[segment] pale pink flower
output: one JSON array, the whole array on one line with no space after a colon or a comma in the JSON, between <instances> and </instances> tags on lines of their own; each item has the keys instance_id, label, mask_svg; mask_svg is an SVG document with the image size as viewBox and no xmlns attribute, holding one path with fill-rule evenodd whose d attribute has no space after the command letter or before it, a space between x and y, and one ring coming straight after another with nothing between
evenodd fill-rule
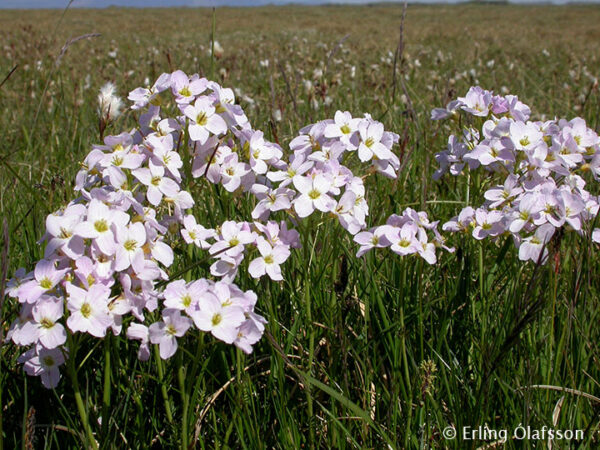
<instances>
[{"instance_id":1,"label":"pale pink flower","mask_svg":"<svg viewBox=\"0 0 600 450\"><path fill-rule=\"evenodd\" d=\"M203 295L208 289L208 285L205 280L201 280L188 283L184 280L177 280L168 284L163 294L165 307L185 311L189 315L196 307Z\"/></svg>"},{"instance_id":2,"label":"pale pink flower","mask_svg":"<svg viewBox=\"0 0 600 450\"><path fill-rule=\"evenodd\" d=\"M63 317L64 311L64 302L60 299L47 296L42 296L32 310L33 319L37 328L37 339L46 349L52 349L62 345L66 342L66 332L63 325L57 322Z\"/></svg>"},{"instance_id":3,"label":"pale pink flower","mask_svg":"<svg viewBox=\"0 0 600 450\"><path fill-rule=\"evenodd\" d=\"M334 123L329 124L325 127L324 134L325 138L339 138L340 140L348 150L355 150L358 144L358 140L353 138L355 137L362 119L358 118L353 118L349 111L341 112L343 111L336 111L334 118Z\"/></svg>"},{"instance_id":4,"label":"pale pink flower","mask_svg":"<svg viewBox=\"0 0 600 450\"><path fill-rule=\"evenodd\" d=\"M173 136L171 133L164 136L152 135L147 137L144 143L152 152L152 162L157 165L163 165L175 180L181 181L179 169L183 167L183 163L179 154L174 148ZM132 167L132 169L136 169L138 167Z\"/></svg>"},{"instance_id":5,"label":"pale pink flower","mask_svg":"<svg viewBox=\"0 0 600 450\"><path fill-rule=\"evenodd\" d=\"M195 217L192 215L187 215L183 220L184 227L181 231L181 235L186 243L190 244L192 243L198 247L205 250L210 248L211 244L209 244L208 239L216 238L216 234L214 230L205 228L201 225L197 223Z\"/></svg>"},{"instance_id":6,"label":"pale pink flower","mask_svg":"<svg viewBox=\"0 0 600 450\"><path fill-rule=\"evenodd\" d=\"M498 236L505 230L502 222L504 215L499 211L488 211L482 208L480 208L475 211L475 222L472 234L475 239L480 240L488 236Z\"/></svg>"},{"instance_id":7,"label":"pale pink flower","mask_svg":"<svg viewBox=\"0 0 600 450\"><path fill-rule=\"evenodd\" d=\"M252 218L256 220L264 220L268 218L271 212L289 209L291 208L291 199L294 195L294 191L284 187L280 187L276 189L272 189L262 184L253 184L251 191L255 196L259 200L251 214Z\"/></svg>"},{"instance_id":8,"label":"pale pink flower","mask_svg":"<svg viewBox=\"0 0 600 450\"><path fill-rule=\"evenodd\" d=\"M262 329L257 326L256 322L252 320L245 320L240 326L237 330L237 335L235 340L233 343L236 347L240 348L244 353L249 354L253 351L252 347L255 343L259 341L263 334L264 330L264 325Z\"/></svg>"},{"instance_id":9,"label":"pale pink flower","mask_svg":"<svg viewBox=\"0 0 600 450\"><path fill-rule=\"evenodd\" d=\"M50 260L42 259L36 265L34 272L34 279L31 280L24 283L19 287L17 295L20 302L34 303L45 293L51 291L63 278L69 269L56 270L55 262Z\"/></svg>"},{"instance_id":10,"label":"pale pink flower","mask_svg":"<svg viewBox=\"0 0 600 450\"><path fill-rule=\"evenodd\" d=\"M193 314L193 318L195 325L202 331L209 332L217 338L229 344L233 343L238 338L238 327L244 322L245 318L243 309L239 306L224 304L214 296L206 296L199 304L199 310Z\"/></svg>"},{"instance_id":11,"label":"pale pink flower","mask_svg":"<svg viewBox=\"0 0 600 450\"><path fill-rule=\"evenodd\" d=\"M277 153L274 147L265 142L262 131L255 131L251 136L248 142L249 150L249 156L251 169L258 174L264 174L268 171L267 161L277 155Z\"/></svg>"},{"instance_id":12,"label":"pale pink flower","mask_svg":"<svg viewBox=\"0 0 600 450\"><path fill-rule=\"evenodd\" d=\"M142 324L136 323L131 323L128 328L126 334L128 339L140 340L140 347L138 351L138 358L142 361L146 361L150 358L149 338L149 334L148 327Z\"/></svg>"},{"instance_id":13,"label":"pale pink flower","mask_svg":"<svg viewBox=\"0 0 600 450\"><path fill-rule=\"evenodd\" d=\"M301 195L294 200L293 205L299 217L303 218L309 216L316 209L323 212L330 212L335 206L335 201L328 194L331 187L331 183L323 174L317 174L314 178L310 177L304 177L298 176L293 179L294 185Z\"/></svg>"},{"instance_id":14,"label":"pale pink flower","mask_svg":"<svg viewBox=\"0 0 600 450\"><path fill-rule=\"evenodd\" d=\"M531 260L535 263L539 262L544 263L548 254L547 245L554 233L555 229L551 224L547 223L538 228L535 232L534 235L523 239L519 247L519 259L523 261Z\"/></svg>"},{"instance_id":15,"label":"pale pink flower","mask_svg":"<svg viewBox=\"0 0 600 450\"><path fill-rule=\"evenodd\" d=\"M159 344L160 358L167 359L174 355L178 347L177 338L184 336L187 331L192 325L192 321L188 317L182 316L179 310L166 309L163 313L163 317L162 321L154 323L149 327L149 339L152 344Z\"/></svg>"},{"instance_id":16,"label":"pale pink flower","mask_svg":"<svg viewBox=\"0 0 600 450\"><path fill-rule=\"evenodd\" d=\"M75 332L86 332L96 337L101 338L105 336L107 328L111 326L112 320L108 308L108 304L110 291L106 286L100 285L94 285L88 290L82 289L68 282L66 286L68 294L67 307L71 313L67 321L68 328Z\"/></svg>"},{"instance_id":17,"label":"pale pink flower","mask_svg":"<svg viewBox=\"0 0 600 450\"><path fill-rule=\"evenodd\" d=\"M145 256L143 247L146 242L146 231L144 226L141 222L136 222L125 228L117 229L117 246L115 258L114 269L119 272L124 270L131 266L138 276L144 271L145 265Z\"/></svg>"},{"instance_id":18,"label":"pale pink flower","mask_svg":"<svg viewBox=\"0 0 600 450\"><path fill-rule=\"evenodd\" d=\"M45 256L49 257L57 251L60 251L72 259L76 259L84 254L84 243L82 237L75 235L75 227L82 221L86 211L85 205L80 204L75 204L67 207L62 214L51 214L46 217L46 229L49 239L45 251Z\"/></svg>"},{"instance_id":19,"label":"pale pink flower","mask_svg":"<svg viewBox=\"0 0 600 450\"><path fill-rule=\"evenodd\" d=\"M153 102L159 93L169 88L171 75L166 73L162 73L151 88L144 88L140 87L135 89L129 93L128 99L134 102L134 106L130 107L134 110L140 109Z\"/></svg>"},{"instance_id":20,"label":"pale pink flower","mask_svg":"<svg viewBox=\"0 0 600 450\"><path fill-rule=\"evenodd\" d=\"M257 239L256 244L261 256L251 261L249 266L248 271L253 278L259 278L266 273L272 280L277 281L283 280L281 273L280 265L287 260L290 254L290 251L288 247L284 245L277 245L273 248L261 235Z\"/></svg>"},{"instance_id":21,"label":"pale pink flower","mask_svg":"<svg viewBox=\"0 0 600 450\"><path fill-rule=\"evenodd\" d=\"M95 243L102 252L107 255L113 255L116 249L114 234L114 230L126 226L130 219L129 215L122 211L110 207L101 201L93 198L88 205L87 216L86 220L78 224L74 230L77 235L87 239L93 239Z\"/></svg>"},{"instance_id":22,"label":"pale pink flower","mask_svg":"<svg viewBox=\"0 0 600 450\"><path fill-rule=\"evenodd\" d=\"M207 80L204 78L200 78L197 74L192 76L190 79L183 71L177 70L170 75L170 83L171 89L176 98L177 103L184 104L190 103L198 95L205 91L207 87Z\"/></svg>"},{"instance_id":23,"label":"pale pink flower","mask_svg":"<svg viewBox=\"0 0 600 450\"><path fill-rule=\"evenodd\" d=\"M163 197L163 194L168 197L175 197L180 189L178 184L172 179L166 176L165 175L165 168L161 165L156 165L151 161L149 161L148 168L142 168L132 171L133 175L143 184L147 186L147 200L154 206L159 205Z\"/></svg>"},{"instance_id":24,"label":"pale pink flower","mask_svg":"<svg viewBox=\"0 0 600 450\"><path fill-rule=\"evenodd\" d=\"M266 175L269 180L275 182L280 182L279 185L280 188L288 186L292 181L294 177L303 175L314 166L314 161L306 160L305 156L299 153L291 156L291 161L286 170L268 172Z\"/></svg>"},{"instance_id":25,"label":"pale pink flower","mask_svg":"<svg viewBox=\"0 0 600 450\"><path fill-rule=\"evenodd\" d=\"M228 256L234 257L240 254L244 251L245 245L249 244L255 241L255 235L251 232L247 223L245 222L236 223L235 221L227 221L222 224L221 228L220 239L210 247L210 253L213 255L227 249L224 254Z\"/></svg>"},{"instance_id":26,"label":"pale pink flower","mask_svg":"<svg viewBox=\"0 0 600 450\"><path fill-rule=\"evenodd\" d=\"M57 386L60 379L60 375L59 366L65 363L64 353L60 348L48 349L42 347L32 349L20 356L18 361L24 364L24 369L27 374L31 376L40 376L43 386L51 390Z\"/></svg>"},{"instance_id":27,"label":"pale pink flower","mask_svg":"<svg viewBox=\"0 0 600 450\"><path fill-rule=\"evenodd\" d=\"M387 229L384 227L377 227L367 231L358 232L354 237L354 241L358 243L360 247L356 255L359 258L373 248L379 248L388 247L392 244L387 238L385 233Z\"/></svg>"},{"instance_id":28,"label":"pale pink flower","mask_svg":"<svg viewBox=\"0 0 600 450\"><path fill-rule=\"evenodd\" d=\"M217 136L224 134L227 130L227 125L223 118L217 114L211 100L207 97L199 97L193 105L186 106L183 112L193 122L189 125L188 130L190 137L193 141L197 141L201 144L206 143L211 133Z\"/></svg>"},{"instance_id":29,"label":"pale pink flower","mask_svg":"<svg viewBox=\"0 0 600 450\"><path fill-rule=\"evenodd\" d=\"M229 192L233 192L241 186L242 180L250 171L250 167L248 164L238 161L238 157L237 153L232 153L225 158L221 166L221 182L224 188Z\"/></svg>"}]
</instances>

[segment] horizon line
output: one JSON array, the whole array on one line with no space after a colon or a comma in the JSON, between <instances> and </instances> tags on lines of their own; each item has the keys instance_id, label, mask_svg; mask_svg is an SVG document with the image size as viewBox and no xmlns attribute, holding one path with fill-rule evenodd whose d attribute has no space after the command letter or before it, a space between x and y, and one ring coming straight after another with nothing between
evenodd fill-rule
<instances>
[{"instance_id":1,"label":"horizon line","mask_svg":"<svg viewBox=\"0 0 600 450\"><path fill-rule=\"evenodd\" d=\"M0 10L41 10L57 10L76 9L80 10L125 9L204 9L282 7L288 6L311 7L342 7L346 6L361 7L404 5L405 1L378 1L359 3L350 1L342 2L311 0L307 3L297 0L285 1L281 3L257 1L253 4L239 4L235 0L229 4L211 5L191 5L187 4L171 5L158 5L146 6L134 4L128 5L111 4L98 6L87 4L80 5L72 4L66 6L20 7L0 5ZM406 2L408 4L433 6L440 5L448 6L453 5L477 4L484 5L514 5L521 6L525 5L540 6L563 6L592 5L600 3L600 0L446 0L414 0Z\"/></svg>"}]
</instances>

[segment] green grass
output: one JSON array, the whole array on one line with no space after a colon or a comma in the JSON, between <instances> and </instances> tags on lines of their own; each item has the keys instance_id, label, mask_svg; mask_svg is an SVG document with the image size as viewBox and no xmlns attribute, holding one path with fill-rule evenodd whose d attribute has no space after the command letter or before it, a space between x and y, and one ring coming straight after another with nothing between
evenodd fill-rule
<instances>
[{"instance_id":1,"label":"green grass","mask_svg":"<svg viewBox=\"0 0 600 450\"><path fill-rule=\"evenodd\" d=\"M283 266L285 282L255 281L241 270L236 283L259 294L258 309L269 321L268 332L249 357L207 336L189 335L183 344L183 370L175 357L159 366L154 358L144 364L136 359L137 345L116 337L107 342L81 337L74 360L83 403L101 448L168 448L180 446L183 397L189 402L187 422L199 448L417 448L474 448L486 444L481 441L444 440L440 432L449 425L513 430L517 425L586 430L583 442L554 442L554 448L597 448L600 404L582 393L600 396L598 254L589 242L568 233L556 244L549 264L540 268L519 262L510 238L491 243L453 235L456 254L442 254L436 266L382 252L357 259L351 238L330 218L314 218L303 226L302 245ZM303 125L332 116L338 108L359 115L367 112L401 135L402 170L397 181L370 178L367 184L372 226L410 204L445 222L458 212L465 199L466 177L432 181L435 153L443 148L451 129L429 120L429 111L477 84L487 89L515 93L533 108L535 118L582 116L598 130L599 107L597 78L600 50L599 7L461 6L409 6L405 26L405 50L395 78L405 76L406 91L398 82L393 98L393 54L399 41L400 6L353 7L217 9L216 38L224 47L224 56L215 61L214 78L224 86L240 88L239 98L253 126L285 146ZM0 81L17 64L17 69L0 89L0 208L9 230L8 275L21 266L31 269L44 250L36 243L43 233L45 217L72 198L74 177L80 162L99 139L95 97L100 86L109 80L116 82L121 95L172 68L210 76L211 10L132 10L110 9L99 11L49 11L1 11L0 16ZM17 361L19 350L9 343L2 346L0 381L4 448L81 448L85 440L67 370L56 391L44 390L38 379L26 377ZM194 215L212 227L227 219L247 220L251 203L203 181L196 186ZM173 274L206 255L175 247L180 262L170 270ZM107 131L116 134L135 125L134 113L127 113ZM2 324L5 333L18 308L9 298L4 302ZM103 35L70 44L57 66L56 59L67 39L94 32ZM546 448L547 441L508 441L506 448ZM186 277L207 276L206 265L198 265ZM575 391L532 388L537 385L556 386ZM307 92L302 81L310 79L315 89ZM279 108L283 120L273 120Z\"/></svg>"}]
</instances>

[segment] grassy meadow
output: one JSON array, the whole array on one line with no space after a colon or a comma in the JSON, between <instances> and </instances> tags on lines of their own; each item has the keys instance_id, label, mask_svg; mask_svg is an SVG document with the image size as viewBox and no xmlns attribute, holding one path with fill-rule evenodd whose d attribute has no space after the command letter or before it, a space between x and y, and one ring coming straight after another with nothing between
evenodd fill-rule
<instances>
[{"instance_id":1,"label":"grassy meadow","mask_svg":"<svg viewBox=\"0 0 600 450\"><path fill-rule=\"evenodd\" d=\"M282 267L285 281L255 280L241 269L237 284L258 294L257 310L269 320L268 331L249 356L210 337L186 336L185 347L192 355L202 351L201 363L186 370L187 381L195 386L188 419L196 448L597 448L600 444L600 309L599 252L573 233L564 234L545 267L519 261L511 239L476 241L468 236L450 235L455 254L438 253L438 265L381 251L355 258L358 247L336 221L323 216L302 238L303 246ZM372 226L411 205L443 223L459 212L465 201L466 177L448 177L433 182L434 154L445 147L450 130L445 123L430 121L430 110L466 93L471 85L517 96L532 107L533 120L581 116L598 132L600 113L600 7L591 6L552 7L466 4L457 6L408 6L403 29L401 58L396 60L403 6L218 8L215 17L215 38L224 49L219 58L210 58L211 9L0 11L0 81L16 66L16 71L0 86L0 220L5 221L9 242L0 235L0 247L7 256L8 278L21 266L31 270L44 253L38 242L44 231L46 216L74 197L74 177L93 143L99 143L97 93L104 82L113 81L124 99L129 91L175 69L200 74L232 88L254 127L285 148L301 127L348 109L356 117L368 112L402 137L395 149L403 164L397 180L371 177L366 184ZM90 339L87 348L77 354L80 381L99 448L177 448L182 404L173 363L167 360L165 374L159 375L153 361L137 361L137 343L113 338L112 351L103 353L102 341ZM54 390L46 390L16 362L21 351L11 343L4 343L0 360L1 418L4 448L83 448L81 428L68 377ZM195 189L195 214L212 227L226 219L249 220L249 202L207 183ZM583 441L513 440L511 431L518 426L585 430ZM485 426L509 430L509 441L444 439L442 429ZM18 306L7 296L2 307L3 335L18 312ZM106 131L114 135L135 125L135 115L130 110ZM161 389L168 392L174 420L166 415ZM110 362L110 390L104 386L104 366ZM207 276L206 267L200 264L189 276ZM192 253L171 271L176 272L194 260ZM71 38L99 32L68 44Z\"/></svg>"}]
</instances>

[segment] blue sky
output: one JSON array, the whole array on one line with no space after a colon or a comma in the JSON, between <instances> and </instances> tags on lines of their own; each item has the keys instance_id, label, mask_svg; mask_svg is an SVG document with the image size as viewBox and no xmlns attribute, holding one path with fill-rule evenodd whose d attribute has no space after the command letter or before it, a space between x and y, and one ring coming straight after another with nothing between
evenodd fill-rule
<instances>
[{"instance_id":1,"label":"blue sky","mask_svg":"<svg viewBox=\"0 0 600 450\"><path fill-rule=\"evenodd\" d=\"M71 7L101 8L110 6L149 7L190 6L188 7L201 6L207 7L220 6L254 6L270 4L286 4L290 3L305 4L343 3L354 4L360 4L373 3L373 0L75 0ZM63 8L68 4L68 0L0 0L0 8ZM453 3L462 0L411 0L410 2L430 3L441 2L448 2ZM531 3L542 2L545 0L511 0L517 3ZM592 3L600 1L600 0L578 0L579 3ZM566 3L570 0L547 0L553 3ZM377 2L393 2L398 0L375 0Z\"/></svg>"}]
</instances>

